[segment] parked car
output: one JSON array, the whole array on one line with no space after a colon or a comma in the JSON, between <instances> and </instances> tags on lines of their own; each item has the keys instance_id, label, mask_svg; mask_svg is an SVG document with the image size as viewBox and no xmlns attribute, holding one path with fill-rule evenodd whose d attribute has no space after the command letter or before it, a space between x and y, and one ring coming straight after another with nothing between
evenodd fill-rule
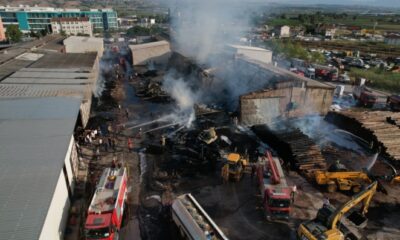
<instances>
[{"instance_id":1,"label":"parked car","mask_svg":"<svg viewBox=\"0 0 400 240\"><path fill-rule=\"evenodd\" d=\"M341 74L338 79L339 82L348 83L352 82L351 81L351 80L347 73L343 73L345 74Z\"/></svg>"}]
</instances>

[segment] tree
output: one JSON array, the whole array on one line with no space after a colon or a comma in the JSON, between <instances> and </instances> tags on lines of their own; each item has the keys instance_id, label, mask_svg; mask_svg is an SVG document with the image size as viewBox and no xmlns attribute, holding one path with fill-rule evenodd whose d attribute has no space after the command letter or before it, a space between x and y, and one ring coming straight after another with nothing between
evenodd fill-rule
<instances>
[{"instance_id":1,"label":"tree","mask_svg":"<svg viewBox=\"0 0 400 240\"><path fill-rule=\"evenodd\" d=\"M135 26L133 27L128 29L127 32L127 36L130 37L141 36L145 36L150 34L150 29L148 28L143 27L139 26Z\"/></svg>"},{"instance_id":2,"label":"tree","mask_svg":"<svg viewBox=\"0 0 400 240\"><path fill-rule=\"evenodd\" d=\"M8 25L6 28L6 36L10 42L20 42L22 37L22 33L17 25Z\"/></svg>"}]
</instances>

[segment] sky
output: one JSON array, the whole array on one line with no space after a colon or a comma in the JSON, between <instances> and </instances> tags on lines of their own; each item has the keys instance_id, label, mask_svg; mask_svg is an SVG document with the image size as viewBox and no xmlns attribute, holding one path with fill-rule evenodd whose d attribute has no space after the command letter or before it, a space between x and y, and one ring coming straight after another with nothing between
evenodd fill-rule
<instances>
[{"instance_id":1,"label":"sky","mask_svg":"<svg viewBox=\"0 0 400 240\"><path fill-rule=\"evenodd\" d=\"M394 6L399 7L400 3L400 0L285 0L283 1L278 1L280 2L290 3L297 4L295 3L302 4L334 4L353 5L370 5L388 7L392 7Z\"/></svg>"}]
</instances>

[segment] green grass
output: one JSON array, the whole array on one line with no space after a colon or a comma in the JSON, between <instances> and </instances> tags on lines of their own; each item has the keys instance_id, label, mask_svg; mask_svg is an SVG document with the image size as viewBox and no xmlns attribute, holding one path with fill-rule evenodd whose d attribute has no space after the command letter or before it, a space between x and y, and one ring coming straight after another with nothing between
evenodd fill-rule
<instances>
[{"instance_id":1,"label":"green grass","mask_svg":"<svg viewBox=\"0 0 400 240\"><path fill-rule=\"evenodd\" d=\"M393 93L400 93L400 73L396 73L390 72L376 68L367 70L363 69L352 68L350 72L350 76L357 78L356 77L366 78L369 82L367 85L374 88L386 91Z\"/></svg>"}]
</instances>

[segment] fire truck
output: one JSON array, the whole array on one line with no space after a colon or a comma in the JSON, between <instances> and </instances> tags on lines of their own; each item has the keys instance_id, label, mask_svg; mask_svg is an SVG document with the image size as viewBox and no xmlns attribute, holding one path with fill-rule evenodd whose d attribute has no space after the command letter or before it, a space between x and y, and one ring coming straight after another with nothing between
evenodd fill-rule
<instances>
[{"instance_id":1,"label":"fire truck","mask_svg":"<svg viewBox=\"0 0 400 240\"><path fill-rule=\"evenodd\" d=\"M259 159L259 163L257 167L257 177L259 186L263 200L263 205L265 210L265 214L268 221L272 221L282 219L288 219L290 215L291 205L292 201L291 197L292 193L292 188L288 186L281 166L280 162L278 158L272 156L270 151L266 151L266 155Z\"/></svg>"},{"instance_id":2,"label":"fire truck","mask_svg":"<svg viewBox=\"0 0 400 240\"><path fill-rule=\"evenodd\" d=\"M172 205L172 219L177 227L179 237L176 239L201 240L228 240L228 239L191 194L184 194L177 197L174 201Z\"/></svg>"},{"instance_id":3,"label":"fire truck","mask_svg":"<svg viewBox=\"0 0 400 240\"><path fill-rule=\"evenodd\" d=\"M121 227L126 197L127 199L127 173L126 168L106 168L103 172L100 179L89 207L85 225L85 235L87 240L100 240L117 240L119 237L119 231Z\"/></svg>"}]
</instances>

